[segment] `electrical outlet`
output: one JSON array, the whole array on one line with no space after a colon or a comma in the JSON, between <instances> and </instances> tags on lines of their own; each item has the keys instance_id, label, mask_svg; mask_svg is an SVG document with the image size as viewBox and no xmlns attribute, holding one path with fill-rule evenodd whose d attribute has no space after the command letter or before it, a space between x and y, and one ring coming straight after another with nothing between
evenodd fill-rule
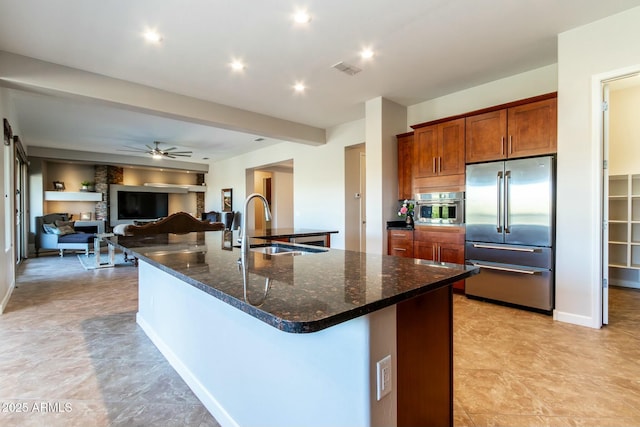
<instances>
[{"instance_id":1,"label":"electrical outlet","mask_svg":"<svg viewBox=\"0 0 640 427\"><path fill-rule=\"evenodd\" d=\"M377 362L376 366L377 378L377 400L381 400L385 396L391 392L392 386L392 371L391 356L389 355Z\"/></svg>"}]
</instances>

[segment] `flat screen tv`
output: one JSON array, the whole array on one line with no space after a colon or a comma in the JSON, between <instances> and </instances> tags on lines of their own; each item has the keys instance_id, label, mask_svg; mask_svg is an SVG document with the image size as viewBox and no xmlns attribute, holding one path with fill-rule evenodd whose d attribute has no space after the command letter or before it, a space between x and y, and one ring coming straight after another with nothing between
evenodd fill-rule
<instances>
[{"instance_id":1,"label":"flat screen tv","mask_svg":"<svg viewBox=\"0 0 640 427\"><path fill-rule=\"evenodd\" d=\"M118 220L131 220L154 219L168 216L168 193L152 192L122 191L118 191L117 204L118 202Z\"/></svg>"}]
</instances>

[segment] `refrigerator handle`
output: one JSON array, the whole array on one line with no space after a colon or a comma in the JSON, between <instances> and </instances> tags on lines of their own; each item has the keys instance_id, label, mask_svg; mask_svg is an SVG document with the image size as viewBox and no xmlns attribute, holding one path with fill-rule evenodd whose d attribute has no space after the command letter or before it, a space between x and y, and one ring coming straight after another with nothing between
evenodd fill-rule
<instances>
[{"instance_id":1,"label":"refrigerator handle","mask_svg":"<svg viewBox=\"0 0 640 427\"><path fill-rule=\"evenodd\" d=\"M505 185L504 192L504 227L505 233L510 233L509 224L509 210L510 212L509 205L509 183L511 175L511 171L505 171L504 184Z\"/></svg>"},{"instance_id":2,"label":"refrigerator handle","mask_svg":"<svg viewBox=\"0 0 640 427\"><path fill-rule=\"evenodd\" d=\"M497 212L496 225L497 233L502 233L501 218L501 187L502 175L502 171L498 171L497 174L497 187L496 185L497 191Z\"/></svg>"}]
</instances>

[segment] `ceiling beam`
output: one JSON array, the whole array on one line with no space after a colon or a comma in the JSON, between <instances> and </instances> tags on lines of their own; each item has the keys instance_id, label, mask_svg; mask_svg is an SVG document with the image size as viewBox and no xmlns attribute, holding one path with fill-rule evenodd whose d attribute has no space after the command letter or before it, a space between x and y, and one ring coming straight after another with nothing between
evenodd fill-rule
<instances>
[{"instance_id":1,"label":"ceiling beam","mask_svg":"<svg viewBox=\"0 0 640 427\"><path fill-rule=\"evenodd\" d=\"M178 171L186 171L198 173L209 173L209 164L204 164L185 161L179 161L168 159L154 159L149 157L122 155L61 149L45 147L27 146L28 157L32 157L41 158L49 160L58 160L64 162L72 162L96 164L103 164L117 166L126 166L145 167Z\"/></svg>"},{"instance_id":2,"label":"ceiling beam","mask_svg":"<svg viewBox=\"0 0 640 427\"><path fill-rule=\"evenodd\" d=\"M326 143L326 129L306 125L170 92L139 84L6 52L0 50L0 86L61 97L82 99L110 106L148 114L272 138L311 145L322 145Z\"/></svg>"}]
</instances>

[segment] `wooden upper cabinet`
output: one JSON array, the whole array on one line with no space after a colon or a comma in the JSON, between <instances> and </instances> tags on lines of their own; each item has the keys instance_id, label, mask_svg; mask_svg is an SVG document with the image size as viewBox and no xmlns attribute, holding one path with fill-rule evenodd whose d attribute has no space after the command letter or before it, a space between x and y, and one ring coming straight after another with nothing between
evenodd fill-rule
<instances>
[{"instance_id":1,"label":"wooden upper cabinet","mask_svg":"<svg viewBox=\"0 0 640 427\"><path fill-rule=\"evenodd\" d=\"M465 170L465 147L464 143L465 133L465 120L463 118L415 129L414 150L414 162L413 175L414 179L449 175L464 174Z\"/></svg>"},{"instance_id":2,"label":"wooden upper cabinet","mask_svg":"<svg viewBox=\"0 0 640 427\"><path fill-rule=\"evenodd\" d=\"M557 98L553 98L547 100L535 102L511 108L508 109L508 132L509 136L508 145L508 157L512 158L554 153L557 151Z\"/></svg>"},{"instance_id":3,"label":"wooden upper cabinet","mask_svg":"<svg viewBox=\"0 0 640 427\"><path fill-rule=\"evenodd\" d=\"M466 118L466 163L472 163L502 159L506 159L507 115L507 110L503 109L482 114L471 116Z\"/></svg>"},{"instance_id":4,"label":"wooden upper cabinet","mask_svg":"<svg viewBox=\"0 0 640 427\"><path fill-rule=\"evenodd\" d=\"M412 175L413 151L414 137L413 133L399 135L397 139L398 161L398 200L413 199L412 190Z\"/></svg>"},{"instance_id":5,"label":"wooden upper cabinet","mask_svg":"<svg viewBox=\"0 0 640 427\"><path fill-rule=\"evenodd\" d=\"M557 149L557 97L542 100L484 113L466 117L466 163L471 163L556 153Z\"/></svg>"},{"instance_id":6,"label":"wooden upper cabinet","mask_svg":"<svg viewBox=\"0 0 640 427\"><path fill-rule=\"evenodd\" d=\"M439 175L452 175L465 173L465 120L463 118L455 120L449 121L438 125L439 151L439 158L438 171Z\"/></svg>"}]
</instances>

